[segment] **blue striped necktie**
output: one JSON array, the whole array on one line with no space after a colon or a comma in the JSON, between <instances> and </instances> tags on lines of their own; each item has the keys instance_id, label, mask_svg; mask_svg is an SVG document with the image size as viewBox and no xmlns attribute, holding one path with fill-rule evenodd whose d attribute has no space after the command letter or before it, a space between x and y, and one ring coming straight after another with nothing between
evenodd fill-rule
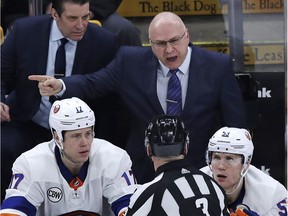
<instances>
[{"instance_id":1,"label":"blue striped necktie","mask_svg":"<svg viewBox=\"0 0 288 216\"><path fill-rule=\"evenodd\" d=\"M181 84L179 79L177 75L177 73L179 70L180 69L176 69L174 70L169 70L169 71L172 75L169 80L168 84L167 97L167 114L170 115L178 116L181 114L182 110L182 101Z\"/></svg>"}]
</instances>

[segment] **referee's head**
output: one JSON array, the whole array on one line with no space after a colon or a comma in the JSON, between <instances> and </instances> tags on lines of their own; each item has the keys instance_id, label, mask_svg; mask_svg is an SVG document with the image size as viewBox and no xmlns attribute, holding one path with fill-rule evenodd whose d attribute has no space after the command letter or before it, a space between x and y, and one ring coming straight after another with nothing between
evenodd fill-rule
<instances>
[{"instance_id":1,"label":"referee's head","mask_svg":"<svg viewBox=\"0 0 288 216\"><path fill-rule=\"evenodd\" d=\"M168 157L176 157L182 155L186 155L188 150L189 142L188 133L185 128L184 124L180 117L167 115L160 115L151 121L145 133L145 145L148 156L153 156L165 158Z\"/></svg>"}]
</instances>

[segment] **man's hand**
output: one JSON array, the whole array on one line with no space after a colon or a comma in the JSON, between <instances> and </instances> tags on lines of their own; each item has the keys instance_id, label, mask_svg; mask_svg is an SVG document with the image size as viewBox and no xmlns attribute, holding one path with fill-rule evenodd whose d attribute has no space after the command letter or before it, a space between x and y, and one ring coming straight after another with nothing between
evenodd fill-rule
<instances>
[{"instance_id":1,"label":"man's hand","mask_svg":"<svg viewBox=\"0 0 288 216\"><path fill-rule=\"evenodd\" d=\"M44 75L31 75L27 78L30 80L34 81L38 81L38 85L39 91L42 96L50 96L54 95L58 93L62 90L63 87L61 81L50 76Z\"/></svg>"},{"instance_id":2,"label":"man's hand","mask_svg":"<svg viewBox=\"0 0 288 216\"><path fill-rule=\"evenodd\" d=\"M10 118L9 107L5 104L1 102L0 102L1 122L10 122L11 119Z\"/></svg>"}]
</instances>

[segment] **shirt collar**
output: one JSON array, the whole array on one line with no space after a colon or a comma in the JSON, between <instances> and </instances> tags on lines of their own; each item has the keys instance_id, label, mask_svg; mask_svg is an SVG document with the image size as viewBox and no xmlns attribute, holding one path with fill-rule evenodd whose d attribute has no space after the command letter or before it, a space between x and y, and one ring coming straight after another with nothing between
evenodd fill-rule
<instances>
[{"instance_id":1,"label":"shirt collar","mask_svg":"<svg viewBox=\"0 0 288 216\"><path fill-rule=\"evenodd\" d=\"M188 51L186 56L183 62L178 69L181 70L179 71L185 75L187 73L188 73L190 62L191 61L192 47L188 46ZM161 61L159 61L160 65L160 70L163 74L166 77L168 74L170 69L164 65Z\"/></svg>"},{"instance_id":2,"label":"shirt collar","mask_svg":"<svg viewBox=\"0 0 288 216\"><path fill-rule=\"evenodd\" d=\"M177 169L184 168L190 166L191 166L191 165L187 159L178 159L180 160L171 161L158 167L155 173L155 177L162 173L163 172L164 172Z\"/></svg>"}]
</instances>

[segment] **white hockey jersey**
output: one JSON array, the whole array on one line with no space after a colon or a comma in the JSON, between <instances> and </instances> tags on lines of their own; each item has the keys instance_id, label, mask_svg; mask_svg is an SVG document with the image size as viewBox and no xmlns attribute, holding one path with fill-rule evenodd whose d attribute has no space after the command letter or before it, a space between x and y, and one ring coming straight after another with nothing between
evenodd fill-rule
<instances>
[{"instance_id":1,"label":"white hockey jersey","mask_svg":"<svg viewBox=\"0 0 288 216\"><path fill-rule=\"evenodd\" d=\"M13 213L30 216L35 215L51 216L66 215L103 215L103 200L107 200L116 216L121 210L129 205L129 201L130 197L138 186L131 170L131 161L127 153L121 149L104 140L94 138L89 159L82 167L78 176L75 179L61 161L59 149L55 145L53 141L43 143L24 153L14 162L12 169L13 173L11 185L6 191L6 196L1 207L0 213Z\"/></svg>"},{"instance_id":2,"label":"white hockey jersey","mask_svg":"<svg viewBox=\"0 0 288 216\"><path fill-rule=\"evenodd\" d=\"M248 171L245 176L245 194L242 203L247 205L253 211L257 213L261 216L274 216L278 215L283 216L287 216L287 189L279 182L263 172L252 165L250 165ZM200 169L200 170L209 175L212 176L212 172L208 166L205 167Z\"/></svg>"}]
</instances>

